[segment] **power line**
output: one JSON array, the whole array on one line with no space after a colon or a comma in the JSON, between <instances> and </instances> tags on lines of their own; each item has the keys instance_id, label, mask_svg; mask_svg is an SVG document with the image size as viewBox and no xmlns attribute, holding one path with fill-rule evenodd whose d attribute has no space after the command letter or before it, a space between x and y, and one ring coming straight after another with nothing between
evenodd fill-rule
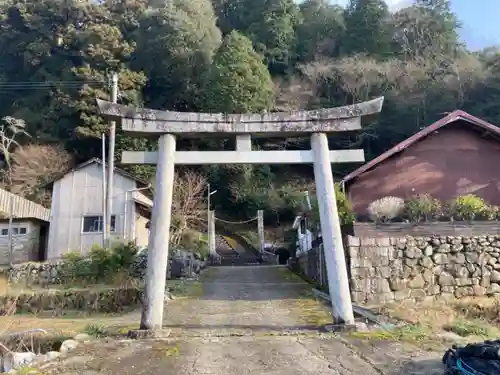
<instances>
[{"instance_id":1,"label":"power line","mask_svg":"<svg viewBox=\"0 0 500 375\"><path fill-rule=\"evenodd\" d=\"M80 87L84 85L106 85L109 83L107 81L93 80L87 81L51 81L31 82L27 81L23 82L0 82L0 89L21 90L46 89L49 88L76 88Z\"/></svg>"}]
</instances>

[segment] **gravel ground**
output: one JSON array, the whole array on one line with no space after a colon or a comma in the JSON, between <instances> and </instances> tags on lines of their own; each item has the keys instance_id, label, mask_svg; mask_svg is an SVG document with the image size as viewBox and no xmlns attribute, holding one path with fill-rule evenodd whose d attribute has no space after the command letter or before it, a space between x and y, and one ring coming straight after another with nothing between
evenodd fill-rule
<instances>
[{"instance_id":1,"label":"gravel ground","mask_svg":"<svg viewBox=\"0 0 500 375\"><path fill-rule=\"evenodd\" d=\"M200 298L167 302L165 313L165 325L173 331L168 339L139 341L110 339L84 344L56 363L44 366L44 373L61 375L80 374L88 375L99 374L126 374L227 375L278 375L282 374L293 375L358 375L430 375L443 373L438 356L422 353L414 348L398 343L359 341L329 334L320 333L317 328L330 321L328 310L308 293L310 286L291 276L286 269L273 266L213 267L203 278L203 294Z\"/></svg>"}]
</instances>

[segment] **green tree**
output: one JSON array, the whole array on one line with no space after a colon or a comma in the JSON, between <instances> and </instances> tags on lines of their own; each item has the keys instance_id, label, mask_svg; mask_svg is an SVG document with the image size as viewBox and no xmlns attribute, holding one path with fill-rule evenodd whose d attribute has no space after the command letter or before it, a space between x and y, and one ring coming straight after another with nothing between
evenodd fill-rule
<instances>
[{"instance_id":1,"label":"green tree","mask_svg":"<svg viewBox=\"0 0 500 375\"><path fill-rule=\"evenodd\" d=\"M395 52L406 59L446 60L455 58L457 50L462 49L459 40L458 30L460 26L456 16L450 9L450 5L448 0L418 0L415 5L403 9L393 14L392 21L394 28L394 35L393 39Z\"/></svg>"},{"instance_id":2,"label":"green tree","mask_svg":"<svg viewBox=\"0 0 500 375\"><path fill-rule=\"evenodd\" d=\"M301 62L305 62L314 61L323 57L334 57L338 55L338 50L345 31L345 26L342 8L336 5L332 5L326 0L306 0L300 7L303 21L297 28L296 47L297 59Z\"/></svg>"},{"instance_id":3,"label":"green tree","mask_svg":"<svg viewBox=\"0 0 500 375\"><path fill-rule=\"evenodd\" d=\"M392 37L389 23L390 15L387 5L384 0L350 0L345 12L345 18L346 32L343 47L344 53L350 55L356 53L363 53L375 57L380 57L384 58L389 56L391 52L390 46L391 38Z\"/></svg>"},{"instance_id":4,"label":"green tree","mask_svg":"<svg viewBox=\"0 0 500 375\"><path fill-rule=\"evenodd\" d=\"M208 74L205 84L204 104L206 109L214 112L233 113L246 113L266 111L272 109L274 96L273 83L269 73L261 58L253 49L251 41L240 33L234 31L225 37L222 45L215 56L213 64Z\"/></svg>"},{"instance_id":5,"label":"green tree","mask_svg":"<svg viewBox=\"0 0 500 375\"><path fill-rule=\"evenodd\" d=\"M295 43L295 33L297 25L301 22L299 10L296 4L293 0L272 0L265 1L265 5L260 8L261 20L250 25L248 33L252 40L257 51L265 56L267 63L272 71L279 74L285 72L293 55L293 50Z\"/></svg>"},{"instance_id":6,"label":"green tree","mask_svg":"<svg viewBox=\"0 0 500 375\"><path fill-rule=\"evenodd\" d=\"M130 70L130 59L134 49L133 43L126 40L113 20L113 15L105 5L87 1L68 0L62 3L57 0L6 2L0 17L0 44L8 57L0 66L0 70L5 82L13 82L11 90L0 93L5 101L1 110L25 120L28 126L28 132L39 139L62 140L80 159L100 155L100 143L97 138L107 130L107 124L97 112L95 97L109 98L110 87L106 83L111 72L118 72L120 79L120 101L125 104L141 105L141 92L146 80L144 74ZM15 82L40 82L36 83L15 84ZM118 140L123 136L118 133Z\"/></svg>"},{"instance_id":7,"label":"green tree","mask_svg":"<svg viewBox=\"0 0 500 375\"><path fill-rule=\"evenodd\" d=\"M222 45L216 55L205 84L204 101L205 109L212 112L235 113L246 113L267 111L273 107L274 94L273 85L270 75L260 56L254 51L250 40L236 31L233 31L224 38ZM242 214L255 215L255 207L261 207L265 199L262 192L269 191L273 176L268 166L256 167L249 165L238 165L234 166L215 166L210 169L210 182L222 193L219 197L239 208Z\"/></svg>"},{"instance_id":8,"label":"green tree","mask_svg":"<svg viewBox=\"0 0 500 375\"><path fill-rule=\"evenodd\" d=\"M154 8L150 8L140 17L140 26L135 38L137 45L134 68L145 72L149 78L148 86L145 92L145 99L147 104L152 107L174 110L196 110L198 102L202 78L210 64L214 53L220 45L221 35L216 25L216 20L212 6L209 0L197 0L193 1L173 0Z\"/></svg>"},{"instance_id":9,"label":"green tree","mask_svg":"<svg viewBox=\"0 0 500 375\"><path fill-rule=\"evenodd\" d=\"M384 111L359 132L339 135L330 140L332 148L362 148L371 159L457 107L500 125L500 61L498 48L472 53L459 43L457 35L459 24L449 5L450 0L421 0L391 15L383 0L351 0L345 11L325 0L194 0L190 1L172 0L7 0L0 3L0 116L24 121L28 133L42 146L50 142L64 145L76 162L101 154L99 135L109 127L97 112L94 97L109 99L108 77L113 71L119 73L119 103L183 111L258 112L276 109L274 86L279 87L279 107L289 109L309 109L342 105L384 95ZM254 217L256 209L264 209L283 219L294 205L294 193L311 183L312 174L309 168L277 166L212 166L201 169L218 193L213 197L220 215ZM127 136L117 129L117 159L121 150L155 150L155 142ZM181 149L223 149L228 142L207 138L178 141ZM154 167L130 167L132 172L146 179L154 172ZM254 147L283 147L283 142L258 140ZM299 149L308 147L308 142L295 141L293 147ZM334 167L339 177L352 166ZM16 139L22 145L28 141L24 138ZM221 32L226 38L221 48ZM292 179L303 184L289 184Z\"/></svg>"},{"instance_id":10,"label":"green tree","mask_svg":"<svg viewBox=\"0 0 500 375\"><path fill-rule=\"evenodd\" d=\"M281 74L288 68L293 57L296 28L301 23L301 16L297 4L292 0L213 0L219 18L218 22L225 35L235 30L250 38L256 51L264 56L266 63L273 73Z\"/></svg>"}]
</instances>

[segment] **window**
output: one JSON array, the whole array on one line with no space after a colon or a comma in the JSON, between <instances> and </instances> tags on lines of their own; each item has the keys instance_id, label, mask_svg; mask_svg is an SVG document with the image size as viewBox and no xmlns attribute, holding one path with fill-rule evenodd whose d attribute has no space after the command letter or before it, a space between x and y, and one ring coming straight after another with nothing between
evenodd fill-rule
<instances>
[{"instance_id":1,"label":"window","mask_svg":"<svg viewBox=\"0 0 500 375\"><path fill-rule=\"evenodd\" d=\"M83 225L82 232L84 233L88 233L103 232L104 227L103 226L103 217L101 216L84 216L83 219ZM111 217L111 221L110 225L111 229L111 232L115 232L116 217L117 216L113 215Z\"/></svg>"},{"instance_id":2,"label":"window","mask_svg":"<svg viewBox=\"0 0 500 375\"><path fill-rule=\"evenodd\" d=\"M15 235L22 235L27 234L27 228L25 227L15 227L17 228L12 228L12 234ZM8 229L3 229L0 231L0 235L3 236L8 236L9 234L9 229L7 228Z\"/></svg>"}]
</instances>

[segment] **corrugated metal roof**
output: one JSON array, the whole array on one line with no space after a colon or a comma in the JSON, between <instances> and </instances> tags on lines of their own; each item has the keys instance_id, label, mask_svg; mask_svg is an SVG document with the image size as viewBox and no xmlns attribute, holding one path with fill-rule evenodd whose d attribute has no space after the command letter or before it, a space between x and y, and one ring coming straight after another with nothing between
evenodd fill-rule
<instances>
[{"instance_id":1,"label":"corrugated metal roof","mask_svg":"<svg viewBox=\"0 0 500 375\"><path fill-rule=\"evenodd\" d=\"M11 198L13 201L13 217L18 218L33 218L44 221L49 222L50 220L50 210L38 204L14 194L0 188L0 211L8 215L10 213L11 205Z\"/></svg>"}]
</instances>

